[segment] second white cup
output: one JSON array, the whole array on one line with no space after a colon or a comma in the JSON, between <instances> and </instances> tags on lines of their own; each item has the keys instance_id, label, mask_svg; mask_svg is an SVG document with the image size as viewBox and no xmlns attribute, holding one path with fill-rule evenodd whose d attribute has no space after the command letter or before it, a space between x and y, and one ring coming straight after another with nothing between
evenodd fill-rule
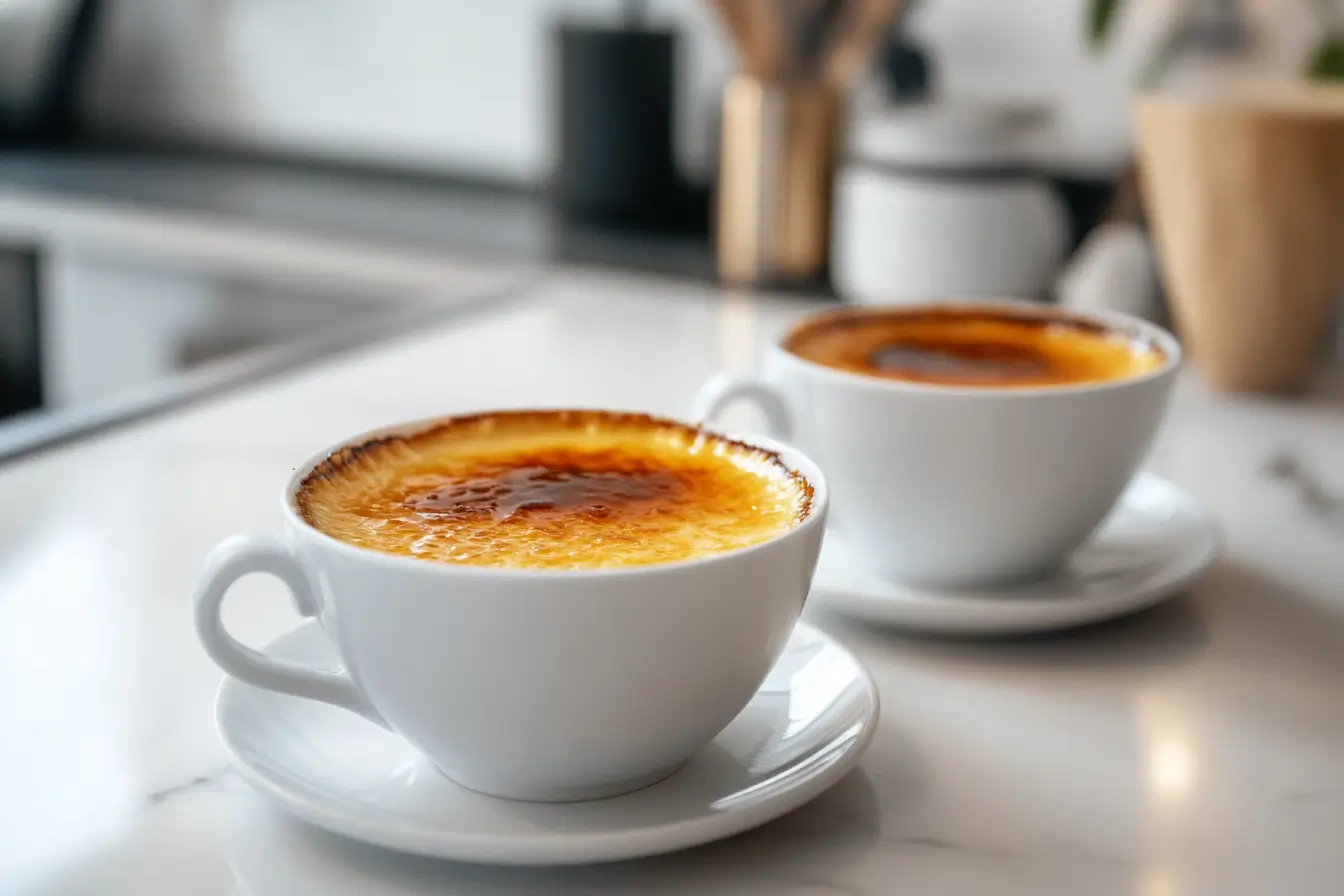
<instances>
[{"instance_id":1,"label":"second white cup","mask_svg":"<svg viewBox=\"0 0 1344 896\"><path fill-rule=\"evenodd\" d=\"M701 387L692 419L711 421L738 399L750 401L762 410L774 435L799 446L825 470L833 495L831 523L878 573L892 580L946 588L961 588L1028 580L1047 574L1066 560L1103 521L1146 456L1161 423L1182 354L1177 340L1161 328L1128 315L1071 313L1007 302L967 303L999 314L1048 315L1077 318L1138 336L1162 349L1164 363L1152 373L1087 384L1018 388L929 385L846 372L803 359L784 348L787 336L767 350L762 376L718 375ZM827 314L865 315L862 309Z\"/></svg>"}]
</instances>

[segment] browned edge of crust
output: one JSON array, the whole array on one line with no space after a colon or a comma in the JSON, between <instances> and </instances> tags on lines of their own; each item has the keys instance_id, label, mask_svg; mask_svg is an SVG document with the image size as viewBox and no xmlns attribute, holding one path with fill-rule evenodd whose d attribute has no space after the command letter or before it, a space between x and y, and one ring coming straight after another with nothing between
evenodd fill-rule
<instances>
[{"instance_id":1,"label":"browned edge of crust","mask_svg":"<svg viewBox=\"0 0 1344 896\"><path fill-rule=\"evenodd\" d=\"M1063 327L1092 336L1118 335L1127 339L1136 350L1154 353L1165 363L1170 360L1169 353L1149 334L1117 322L1099 322L1063 309L1047 307L1034 308L968 304L963 306L896 308L845 308L828 310L806 316L792 327L779 344L792 355L799 340L819 330L858 328L874 322L898 321L922 324L963 320L985 320L1038 327Z\"/></svg>"},{"instance_id":2,"label":"browned edge of crust","mask_svg":"<svg viewBox=\"0 0 1344 896\"><path fill-rule=\"evenodd\" d=\"M692 425L643 413L594 410L542 409L492 411L432 420L419 429L373 437L337 448L305 474L293 496L292 501L301 518L309 525L314 525L309 514L308 503L318 482L334 479L350 466L390 445L411 445L420 440L430 439L452 428L478 424L491 420L505 421L512 426L523 427L532 424L558 423L570 428L591 423L607 424L615 427L649 431L678 431L688 436L705 438L749 452L759 458L777 466L800 491L801 499L797 522L803 522L812 513L815 489L806 476L786 464L779 453Z\"/></svg>"}]
</instances>

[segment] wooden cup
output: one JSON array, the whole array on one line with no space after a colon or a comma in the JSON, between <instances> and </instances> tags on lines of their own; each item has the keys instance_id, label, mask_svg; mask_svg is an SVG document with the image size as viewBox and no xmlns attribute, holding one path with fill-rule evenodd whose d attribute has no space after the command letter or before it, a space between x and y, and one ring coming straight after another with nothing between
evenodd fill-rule
<instances>
[{"instance_id":1,"label":"wooden cup","mask_svg":"<svg viewBox=\"0 0 1344 896\"><path fill-rule=\"evenodd\" d=\"M1344 88L1302 88L1280 94L1200 102L1153 94L1138 98L1139 169L1143 196L1177 327L1193 360L1214 387L1230 391L1287 392L1304 390L1322 362L1344 282Z\"/></svg>"}]
</instances>

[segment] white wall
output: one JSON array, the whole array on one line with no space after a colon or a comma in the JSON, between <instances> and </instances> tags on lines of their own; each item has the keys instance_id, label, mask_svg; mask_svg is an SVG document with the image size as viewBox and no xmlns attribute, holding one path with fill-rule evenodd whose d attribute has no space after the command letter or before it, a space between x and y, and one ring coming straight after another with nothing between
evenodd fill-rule
<instances>
[{"instance_id":1,"label":"white wall","mask_svg":"<svg viewBox=\"0 0 1344 896\"><path fill-rule=\"evenodd\" d=\"M612 17L619 0L120 0L110 5L109 37L97 61L90 99L95 122L101 127L208 139L248 147L269 148L529 182L545 177L550 148L550 25L558 16ZM1139 61L1170 0L1133 0L1117 45L1105 56L1092 55L1081 42L1083 0L922 0L913 27L937 52L944 82L950 89L1043 98L1059 105L1063 155L1104 161L1123 156L1129 136L1126 97ZM731 51L701 0L652 0L656 16L684 27L678 151L684 168L702 177L713 159L710 125L717 88L734 64ZM1253 0L1278 19L1296 0Z\"/></svg>"}]
</instances>

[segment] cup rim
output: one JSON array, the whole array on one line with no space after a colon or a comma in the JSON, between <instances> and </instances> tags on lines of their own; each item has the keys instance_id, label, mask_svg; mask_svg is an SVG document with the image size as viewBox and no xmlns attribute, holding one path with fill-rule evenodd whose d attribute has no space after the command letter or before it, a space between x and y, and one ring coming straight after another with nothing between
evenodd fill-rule
<instances>
[{"instance_id":1,"label":"cup rim","mask_svg":"<svg viewBox=\"0 0 1344 896\"><path fill-rule=\"evenodd\" d=\"M829 487L818 463L792 445L766 435L726 433L703 423L694 423L641 411L563 406L559 407L524 407L450 413L400 422L362 432L341 440L312 455L294 470L280 498L286 525L325 548L366 561L390 564L394 567L469 577L511 578L521 580L635 577L726 562L770 547L790 537L800 537L816 526L824 526L829 506ZM312 470L337 451L383 437L414 434L435 426L471 417L498 414L574 414L633 415L647 418L653 424L669 424L688 428L717 439L728 439L773 453L788 469L800 473L813 490L810 512L800 523L779 531L763 541L730 550L665 562L627 566L568 569L540 569L445 563L383 552L340 540L311 525L299 512L296 499L300 485Z\"/></svg>"},{"instance_id":2,"label":"cup rim","mask_svg":"<svg viewBox=\"0 0 1344 896\"><path fill-rule=\"evenodd\" d=\"M1138 317L1121 312L1105 310L1077 310L1020 299L1003 298L999 299L963 299L839 307L811 313L794 322L771 346L775 353L815 375L829 377L850 385L885 391L953 397L992 398L1003 400L1018 400L1051 396L1110 392L1129 388L1170 376L1183 365L1183 351L1177 337L1164 327ZM1014 387L932 384L873 376L833 368L794 354L785 347L787 340L801 328L823 318L855 315L946 310L950 308L970 311L981 309L1014 316L1081 320L1107 328L1133 332L1156 344L1164 356L1164 363L1156 369L1138 375L1083 383Z\"/></svg>"}]
</instances>

